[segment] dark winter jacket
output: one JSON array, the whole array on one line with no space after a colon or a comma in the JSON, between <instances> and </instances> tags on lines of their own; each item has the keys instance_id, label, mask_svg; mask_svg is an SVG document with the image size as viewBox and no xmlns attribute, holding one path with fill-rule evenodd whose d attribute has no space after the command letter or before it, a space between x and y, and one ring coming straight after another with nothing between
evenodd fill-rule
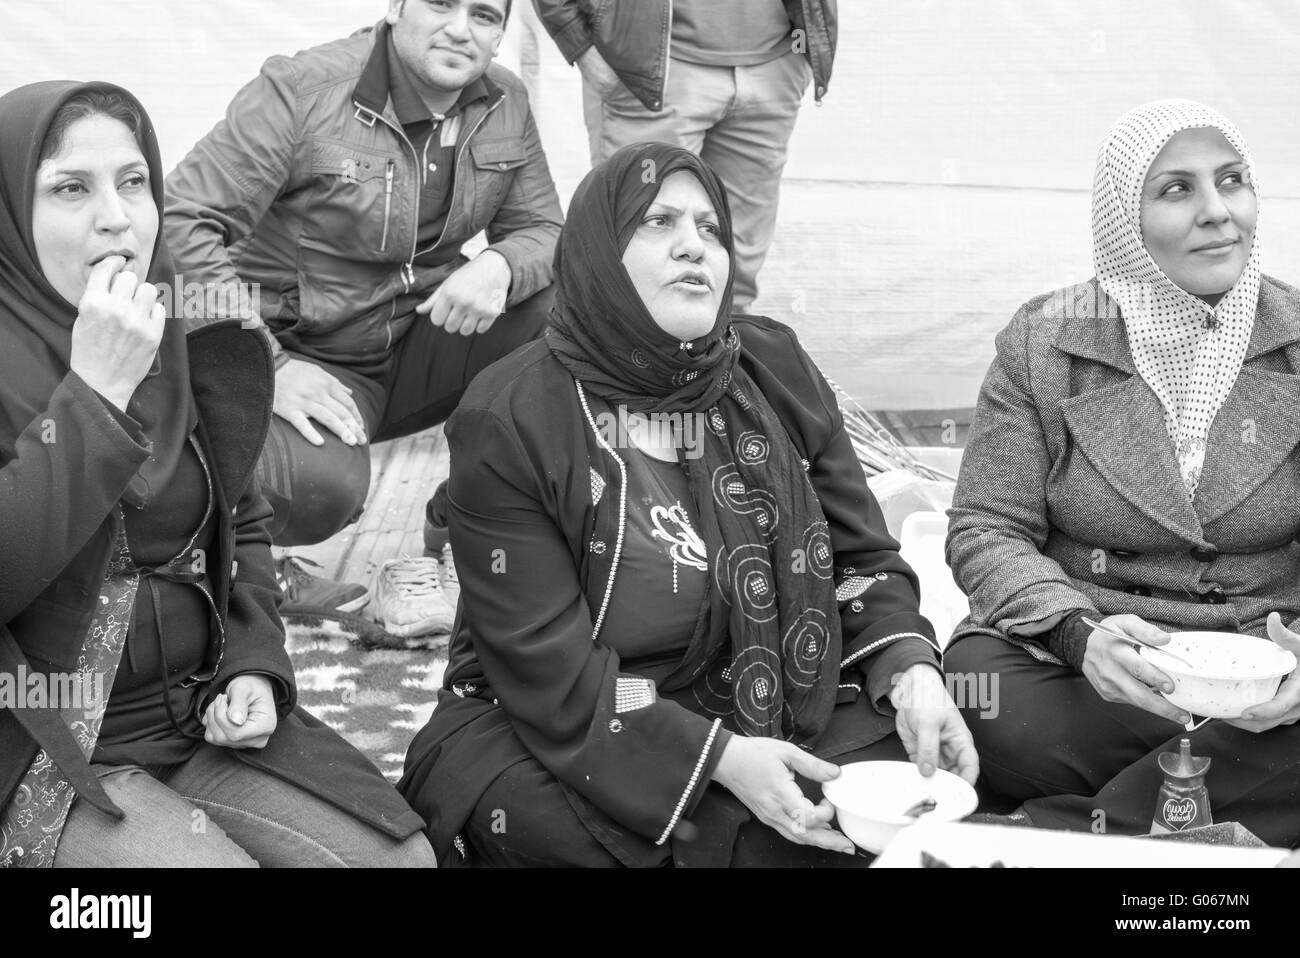
<instances>
[{"instance_id":1,"label":"dark winter jacket","mask_svg":"<svg viewBox=\"0 0 1300 958\"><path fill-rule=\"evenodd\" d=\"M525 732L536 759L559 779L590 829L625 864L645 864L682 816L690 817L730 732L719 732L711 719L664 696L631 712L618 707L626 666L604 638L619 624L606 622L601 640L592 642L594 614L613 585L626 517L621 507L626 479L621 461L605 445L568 372L542 340L522 348L478 376L446 428L453 462L448 493L463 605L449 649L450 659L438 707L411 747L401 790L430 824L429 836L441 863L480 796L503 769L530 756L519 739ZM827 758L864 747L894 732L889 694L894 677L916 663L938 664L932 626L919 614L917 577L898 554L844 427L834 394L790 329L765 317L734 319L742 344L741 364L779 416L807 470L828 525L842 632L840 692L829 727L812 749ZM503 569L521 570L527 588L503 589Z\"/></svg>"},{"instance_id":2,"label":"dark winter jacket","mask_svg":"<svg viewBox=\"0 0 1300 958\"><path fill-rule=\"evenodd\" d=\"M294 784L397 838L412 834L423 824L361 753L296 705L295 681L277 609L281 595L274 573L266 524L271 512L252 477L271 417L272 361L265 339L232 321L206 326L187 337L191 384L198 412L197 438L211 467L218 529L206 567L216 618L211 624L208 662L217 664L216 675L201 697L200 710L239 673L266 673L279 690L279 725L265 748L231 750L242 761ZM18 436L0 436L0 447L15 450L0 460L0 674L74 672L121 522L118 502L149 452L148 437L130 433L77 374L69 371L52 395L47 409ZM0 806L6 804L41 747L50 754L81 797L114 817L122 814L99 786L57 709L0 709ZM58 442L42 442L43 423L59 423Z\"/></svg>"}]
</instances>

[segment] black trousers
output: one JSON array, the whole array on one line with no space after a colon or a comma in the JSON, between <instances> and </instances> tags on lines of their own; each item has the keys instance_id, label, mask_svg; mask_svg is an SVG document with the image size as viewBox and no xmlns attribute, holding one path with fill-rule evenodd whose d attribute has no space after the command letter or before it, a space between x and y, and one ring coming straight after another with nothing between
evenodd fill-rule
<instances>
[{"instance_id":1,"label":"black trousers","mask_svg":"<svg viewBox=\"0 0 1300 958\"><path fill-rule=\"evenodd\" d=\"M459 402L468 384L487 366L542 334L554 301L553 287L548 287L500 315L487 332L470 336L447 333L420 315L386 361L364 369L294 356L324 368L350 389L372 443L413 434L445 421ZM314 423L325 441L321 447L310 444L294 426L275 416L257 468L257 477L275 513L269 529L274 543L283 546L315 544L332 536L360 516L370 485L370 457L368 445L348 446L324 426Z\"/></svg>"},{"instance_id":2,"label":"black trousers","mask_svg":"<svg viewBox=\"0 0 1300 958\"><path fill-rule=\"evenodd\" d=\"M571 807L559 782L536 759L528 759L505 770L484 794L463 830L472 865L495 867L620 867L620 861L605 847ZM740 808L742 818L730 856L730 867L866 867L875 857L859 850L856 856L793 843ZM830 760L841 766L860 761L908 761L907 753L896 733L878 742ZM797 775L796 780L807 797L814 803L821 801L821 786ZM674 864L672 843L664 843L661 865ZM738 806L728 795L726 801Z\"/></svg>"},{"instance_id":3,"label":"black trousers","mask_svg":"<svg viewBox=\"0 0 1300 958\"><path fill-rule=\"evenodd\" d=\"M1190 734L1177 724L1132 706L1103 701L1085 677L1066 667L1040 662L1023 649L995 637L975 635L961 640L947 650L943 662L948 673L985 673L998 679L997 717L983 719L978 708L962 709L979 753L982 786L1023 806L1036 827L1133 835L1149 832L1163 775L1156 762L1160 752L1177 750L1180 738L1190 737L1194 754L1212 758L1206 782L1215 822L1238 821L1268 844L1291 848L1300 843L1300 725L1282 726L1256 734L1213 720Z\"/></svg>"}]
</instances>

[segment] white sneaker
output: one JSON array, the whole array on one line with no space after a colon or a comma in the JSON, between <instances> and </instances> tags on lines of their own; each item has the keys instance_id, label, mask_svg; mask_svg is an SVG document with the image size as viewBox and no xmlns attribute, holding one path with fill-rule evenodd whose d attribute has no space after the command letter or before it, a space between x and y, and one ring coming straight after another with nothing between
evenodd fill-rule
<instances>
[{"instance_id":1,"label":"white sneaker","mask_svg":"<svg viewBox=\"0 0 1300 958\"><path fill-rule=\"evenodd\" d=\"M442 548L439 560L442 584L444 592L450 605L455 609L458 603L460 595L460 588L458 576L455 566L451 545L448 543Z\"/></svg>"},{"instance_id":2,"label":"white sneaker","mask_svg":"<svg viewBox=\"0 0 1300 958\"><path fill-rule=\"evenodd\" d=\"M448 600L439 577L439 560L428 558L410 558L406 556L384 562L376 578L375 596L379 618L388 632L403 638L441 632L449 633L454 623L455 608Z\"/></svg>"}]
</instances>

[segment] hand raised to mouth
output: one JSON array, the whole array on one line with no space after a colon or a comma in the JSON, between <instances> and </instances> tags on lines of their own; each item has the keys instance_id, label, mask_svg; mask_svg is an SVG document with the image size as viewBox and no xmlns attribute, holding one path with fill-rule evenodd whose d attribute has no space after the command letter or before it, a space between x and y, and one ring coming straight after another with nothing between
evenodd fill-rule
<instances>
[{"instance_id":1,"label":"hand raised to mouth","mask_svg":"<svg viewBox=\"0 0 1300 958\"><path fill-rule=\"evenodd\" d=\"M110 253L93 267L78 309L78 315L72 330L70 368L95 391L120 410L125 411L136 389L151 369L165 328L166 310L158 300L158 291L151 283L143 282L127 267L127 257Z\"/></svg>"}]
</instances>

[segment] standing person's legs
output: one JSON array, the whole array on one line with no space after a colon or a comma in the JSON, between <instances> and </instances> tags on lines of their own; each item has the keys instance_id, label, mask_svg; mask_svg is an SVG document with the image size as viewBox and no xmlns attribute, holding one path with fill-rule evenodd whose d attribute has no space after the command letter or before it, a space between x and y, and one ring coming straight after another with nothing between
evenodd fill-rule
<instances>
[{"instance_id":1,"label":"standing person's legs","mask_svg":"<svg viewBox=\"0 0 1300 958\"><path fill-rule=\"evenodd\" d=\"M811 68L802 54L790 53L764 64L734 68L735 94L729 108L706 134L700 155L724 183L731 206L735 247L734 307L737 312L748 312L757 296L757 279L775 232L781 179L787 156L787 149L803 96L811 79Z\"/></svg>"},{"instance_id":2,"label":"standing person's legs","mask_svg":"<svg viewBox=\"0 0 1300 958\"><path fill-rule=\"evenodd\" d=\"M358 820L300 788L244 763L229 750L204 743L190 760L173 769L165 781L167 787L199 810L263 867L435 867L434 855L422 831L404 840L396 839Z\"/></svg>"},{"instance_id":3,"label":"standing person's legs","mask_svg":"<svg viewBox=\"0 0 1300 958\"><path fill-rule=\"evenodd\" d=\"M584 80L584 115L587 125L593 166L609 158L617 149L632 143L651 141L670 143L700 154L707 131L722 118L732 101L734 92L733 68L705 66L672 59L670 66L663 111L651 112L623 85L603 101Z\"/></svg>"},{"instance_id":4,"label":"standing person's legs","mask_svg":"<svg viewBox=\"0 0 1300 958\"><path fill-rule=\"evenodd\" d=\"M370 458L368 445L348 446L326 427L312 420L324 442L319 446L311 444L292 423L273 415L266 443L257 465L256 479L274 512L269 531L275 546L311 545L326 540L358 517L368 492L370 476ZM295 356L294 358L320 366L348 388L363 418L368 437L374 442L385 402L383 384L350 368Z\"/></svg>"}]
</instances>

